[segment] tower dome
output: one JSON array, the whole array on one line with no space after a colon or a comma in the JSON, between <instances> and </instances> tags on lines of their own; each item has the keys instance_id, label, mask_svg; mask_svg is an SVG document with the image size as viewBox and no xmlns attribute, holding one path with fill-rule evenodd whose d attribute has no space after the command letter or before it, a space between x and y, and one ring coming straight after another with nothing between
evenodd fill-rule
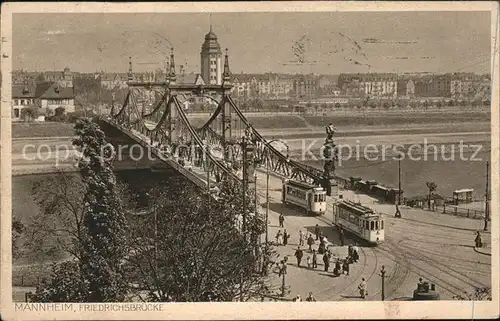
<instances>
[{"instance_id":1,"label":"tower dome","mask_svg":"<svg viewBox=\"0 0 500 321\"><path fill-rule=\"evenodd\" d=\"M213 85L218 85L222 84L222 53L220 44L219 44L217 35L212 31L212 27L210 25L210 30L205 36L204 42L201 47L201 75L206 84Z\"/></svg>"}]
</instances>

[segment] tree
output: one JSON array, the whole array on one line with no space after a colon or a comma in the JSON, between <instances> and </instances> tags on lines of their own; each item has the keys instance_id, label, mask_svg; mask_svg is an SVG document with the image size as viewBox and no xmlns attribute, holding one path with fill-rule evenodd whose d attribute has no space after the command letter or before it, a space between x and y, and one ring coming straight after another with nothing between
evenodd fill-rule
<instances>
[{"instance_id":1,"label":"tree","mask_svg":"<svg viewBox=\"0 0 500 321\"><path fill-rule=\"evenodd\" d=\"M38 287L32 299L32 301L44 303L51 302L82 302L82 298L87 297L88 285L81 277L80 265L74 261L68 261L56 264L53 264L50 277L42 279L41 283Z\"/></svg>"},{"instance_id":2,"label":"tree","mask_svg":"<svg viewBox=\"0 0 500 321\"><path fill-rule=\"evenodd\" d=\"M44 235L54 237L59 248L71 254L69 261L59 262L53 266L51 276L42 282L34 296L36 301L49 302L116 302L123 301L128 291L128 283L125 277L124 262L128 249L126 239L127 225L119 196L119 191L111 164L114 155L112 148L103 148L107 144L102 131L89 119L83 118L78 120L75 126L77 137L72 143L81 150L82 156L79 160L80 177L61 172L54 178L33 187L34 198L40 206L42 212L34 220L39 223L39 241Z\"/></svg>"},{"instance_id":3,"label":"tree","mask_svg":"<svg viewBox=\"0 0 500 321\"><path fill-rule=\"evenodd\" d=\"M126 231L128 227L117 191L116 184L116 178L112 170L112 163L114 156L114 150L107 142L104 134L97 124L86 118L81 118L76 122L75 131L77 136L72 143L83 153L78 165L86 191L83 199L84 209L83 225L87 231L83 244L82 258L80 260L80 267L83 278L89 283L87 302L118 302L124 300L128 285L124 277L123 261L127 253Z\"/></svg>"},{"instance_id":4,"label":"tree","mask_svg":"<svg viewBox=\"0 0 500 321\"><path fill-rule=\"evenodd\" d=\"M85 237L86 231L83 225L84 210L83 205L83 198L85 191L85 187L80 177L71 173L66 172L59 170L52 176L42 181L37 182L33 185L32 194L34 200L38 205L41 211L32 218L30 223L27 228L29 236L29 247L32 252L46 254L47 251L57 256L66 253L72 258L79 260L83 257L83 244Z\"/></svg>"},{"instance_id":5,"label":"tree","mask_svg":"<svg viewBox=\"0 0 500 321\"><path fill-rule=\"evenodd\" d=\"M31 121L37 118L38 116L38 108L34 107L26 107L28 108L23 108L21 111L21 117L24 118L25 121Z\"/></svg>"},{"instance_id":6,"label":"tree","mask_svg":"<svg viewBox=\"0 0 500 321\"><path fill-rule=\"evenodd\" d=\"M65 111L65 108L63 107L57 107L55 110L55 116L60 116L64 115Z\"/></svg>"},{"instance_id":7,"label":"tree","mask_svg":"<svg viewBox=\"0 0 500 321\"><path fill-rule=\"evenodd\" d=\"M256 253L263 252L266 256L266 250L256 251L255 235L260 235L263 231L264 222L255 216L247 214L247 229L249 237L245 238L237 228L239 219L242 214L241 188L228 182L222 183L218 201L213 199L209 201L205 194L200 193L192 186L179 179L172 182L168 186L156 187L156 192L150 193L150 214L137 218L139 224L133 224L139 228L133 230L133 254L129 258L131 270L137 273L131 277L141 290L147 292L147 301L181 301L188 302L211 301L232 301L236 299L248 300L253 297L259 297L270 290L260 272L259 257ZM248 197L248 205L253 204Z\"/></svg>"},{"instance_id":8,"label":"tree","mask_svg":"<svg viewBox=\"0 0 500 321\"><path fill-rule=\"evenodd\" d=\"M433 192L437 189L437 185L436 183L432 181L428 181L427 183L426 181L426 185L429 191L428 200L428 205L429 211L431 208L431 197Z\"/></svg>"}]
</instances>

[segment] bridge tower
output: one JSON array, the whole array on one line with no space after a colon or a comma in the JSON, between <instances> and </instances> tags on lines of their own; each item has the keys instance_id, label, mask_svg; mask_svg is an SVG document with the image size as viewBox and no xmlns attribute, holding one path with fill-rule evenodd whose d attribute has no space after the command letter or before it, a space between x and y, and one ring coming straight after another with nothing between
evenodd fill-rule
<instances>
[{"instance_id":1,"label":"bridge tower","mask_svg":"<svg viewBox=\"0 0 500 321\"><path fill-rule=\"evenodd\" d=\"M227 143L230 141L232 133L231 121L232 117L232 108L230 104L224 103L222 110L222 132L223 130L222 137L223 141L221 142L225 152L224 155L226 161L230 161L232 157L230 153L230 149ZM228 49L226 48L223 77L222 88L226 85L231 85L230 81L231 77L229 66ZM228 94L225 90L224 95ZM225 97L223 97L224 102Z\"/></svg>"},{"instance_id":2,"label":"bridge tower","mask_svg":"<svg viewBox=\"0 0 500 321\"><path fill-rule=\"evenodd\" d=\"M176 129L176 121L178 117L177 112L175 108L171 108L168 117L168 126L167 124L169 136L172 142L177 142L179 137L178 137ZM175 49L171 48L171 52L169 64L168 79L168 86L175 85L176 83L175 61L174 58L174 50Z\"/></svg>"}]
</instances>

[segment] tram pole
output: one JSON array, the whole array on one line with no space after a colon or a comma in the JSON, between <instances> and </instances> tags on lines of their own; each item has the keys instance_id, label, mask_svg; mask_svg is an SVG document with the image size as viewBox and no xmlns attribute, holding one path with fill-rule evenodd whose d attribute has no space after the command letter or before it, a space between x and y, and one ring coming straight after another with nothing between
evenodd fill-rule
<instances>
[{"instance_id":1,"label":"tram pole","mask_svg":"<svg viewBox=\"0 0 500 321\"><path fill-rule=\"evenodd\" d=\"M484 231L487 231L488 229L488 222L490 214L489 211L490 210L489 203L489 161L487 161L486 164L486 182L485 201L485 206L484 225Z\"/></svg>"},{"instance_id":2,"label":"tram pole","mask_svg":"<svg viewBox=\"0 0 500 321\"><path fill-rule=\"evenodd\" d=\"M398 160L398 205L402 206L401 205L401 157L399 157Z\"/></svg>"},{"instance_id":3,"label":"tram pole","mask_svg":"<svg viewBox=\"0 0 500 321\"><path fill-rule=\"evenodd\" d=\"M381 300L384 301L385 299L385 276L386 270L385 272L385 267L383 264L380 273L381 271Z\"/></svg>"}]
</instances>

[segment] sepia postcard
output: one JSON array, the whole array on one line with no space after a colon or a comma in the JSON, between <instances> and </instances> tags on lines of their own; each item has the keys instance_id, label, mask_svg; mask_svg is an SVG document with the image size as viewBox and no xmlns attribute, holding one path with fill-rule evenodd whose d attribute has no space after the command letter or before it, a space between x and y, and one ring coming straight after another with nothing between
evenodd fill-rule
<instances>
[{"instance_id":1,"label":"sepia postcard","mask_svg":"<svg viewBox=\"0 0 500 321\"><path fill-rule=\"evenodd\" d=\"M499 69L499 6L496 1L472 2L292 2L196 2L148 3L10 2L1 5L1 100L0 145L1 229L0 318L7 320L93 320L374 319L436 318L479 319L499 318Z\"/></svg>"}]
</instances>

